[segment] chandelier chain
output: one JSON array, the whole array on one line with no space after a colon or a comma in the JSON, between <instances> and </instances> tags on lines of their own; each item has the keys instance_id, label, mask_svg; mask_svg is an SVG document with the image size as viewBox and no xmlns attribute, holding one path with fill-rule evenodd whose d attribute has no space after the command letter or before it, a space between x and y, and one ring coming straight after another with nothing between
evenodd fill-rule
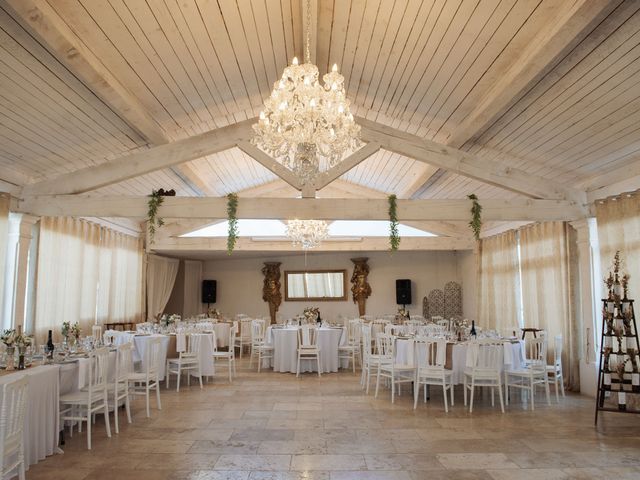
<instances>
[{"instance_id":1,"label":"chandelier chain","mask_svg":"<svg viewBox=\"0 0 640 480\"><path fill-rule=\"evenodd\" d=\"M311 63L310 56L310 43L311 21L311 0L306 1L307 8L306 23L307 23L305 44L305 63Z\"/></svg>"}]
</instances>

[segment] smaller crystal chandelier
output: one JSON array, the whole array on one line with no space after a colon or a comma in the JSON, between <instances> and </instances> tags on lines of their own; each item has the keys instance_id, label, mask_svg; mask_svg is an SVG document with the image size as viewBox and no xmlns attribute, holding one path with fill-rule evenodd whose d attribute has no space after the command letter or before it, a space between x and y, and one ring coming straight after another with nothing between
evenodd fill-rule
<instances>
[{"instance_id":1,"label":"smaller crystal chandelier","mask_svg":"<svg viewBox=\"0 0 640 480\"><path fill-rule=\"evenodd\" d=\"M328 237L328 226L326 222L321 220L300 220L296 219L287 221L286 234L292 241L294 246L301 245L302 249L306 251L319 246L322 241Z\"/></svg>"},{"instance_id":2,"label":"smaller crystal chandelier","mask_svg":"<svg viewBox=\"0 0 640 480\"><path fill-rule=\"evenodd\" d=\"M311 63L309 50L311 25L311 4L307 2L307 33L304 63L299 65L298 59L294 58L291 65L285 68L281 79L275 83L270 97L265 100L263 110L260 114L258 123L253 126L255 133L252 142L298 176L303 184L311 183L320 171L326 170L341 162L346 153L356 150L360 145L359 136L360 128L355 122L350 110L350 103L346 96L343 77L338 71L337 65L333 65L332 71L323 76L324 85L320 84L318 67Z\"/></svg>"}]
</instances>

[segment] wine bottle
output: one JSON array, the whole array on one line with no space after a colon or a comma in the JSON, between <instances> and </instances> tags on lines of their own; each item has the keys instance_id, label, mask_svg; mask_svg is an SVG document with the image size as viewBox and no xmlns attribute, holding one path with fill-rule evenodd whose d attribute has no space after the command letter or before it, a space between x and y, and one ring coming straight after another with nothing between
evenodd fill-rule
<instances>
[{"instance_id":1,"label":"wine bottle","mask_svg":"<svg viewBox=\"0 0 640 480\"><path fill-rule=\"evenodd\" d=\"M54 346L52 336L52 330L48 330L48 338L47 342L46 347L47 358L51 360L52 358L53 360Z\"/></svg>"},{"instance_id":2,"label":"wine bottle","mask_svg":"<svg viewBox=\"0 0 640 480\"><path fill-rule=\"evenodd\" d=\"M475 327L475 320L472 320L472 326L470 331L470 335L474 336L475 338L477 335L477 333Z\"/></svg>"}]
</instances>

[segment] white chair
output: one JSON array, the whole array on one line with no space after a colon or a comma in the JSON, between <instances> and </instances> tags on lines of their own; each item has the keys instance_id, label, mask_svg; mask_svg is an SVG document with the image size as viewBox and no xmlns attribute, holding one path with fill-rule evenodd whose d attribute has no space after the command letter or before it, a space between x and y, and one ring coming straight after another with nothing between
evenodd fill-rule
<instances>
[{"instance_id":1,"label":"white chair","mask_svg":"<svg viewBox=\"0 0 640 480\"><path fill-rule=\"evenodd\" d=\"M146 416L150 418L150 393L153 388L156 392L156 403L158 410L161 410L160 389L160 373L162 341L161 337L153 337L148 342L145 352L145 359L143 363L143 372L138 372L130 373L128 377L129 383L130 394L139 396L144 395L146 403Z\"/></svg>"},{"instance_id":2,"label":"white chair","mask_svg":"<svg viewBox=\"0 0 640 480\"><path fill-rule=\"evenodd\" d=\"M362 366L361 385L366 389L366 393L369 393L370 378L374 369L377 378L377 373L380 363L380 356L372 353L372 324L361 324L362 338Z\"/></svg>"},{"instance_id":3,"label":"white chair","mask_svg":"<svg viewBox=\"0 0 640 480\"><path fill-rule=\"evenodd\" d=\"M104 414L107 436L111 437L109 418L108 395L107 391L108 357L109 353L108 348L104 347L92 352L89 357L88 378L87 386L83 389L60 396L61 411L60 416L60 421L80 421L79 429L81 429L83 421L87 422L87 441L88 449L91 450L91 443L92 421L93 415L101 410Z\"/></svg>"},{"instance_id":4,"label":"white chair","mask_svg":"<svg viewBox=\"0 0 640 480\"><path fill-rule=\"evenodd\" d=\"M107 391L109 400L109 404L114 410L114 415L115 433L119 434L119 425L118 408L122 400L124 402L128 423L132 423L130 406L129 383L129 376L133 371L133 362L132 358L133 348L133 344L128 342L119 346L116 355L116 359L114 377L114 381L107 384Z\"/></svg>"},{"instance_id":5,"label":"white chair","mask_svg":"<svg viewBox=\"0 0 640 480\"><path fill-rule=\"evenodd\" d=\"M250 369L251 367L254 356L258 356L258 372L261 372L262 359L273 358L274 352L273 346L265 344L265 326L266 324L264 320L253 320L251 324L251 353L249 367Z\"/></svg>"},{"instance_id":6,"label":"white chair","mask_svg":"<svg viewBox=\"0 0 640 480\"><path fill-rule=\"evenodd\" d=\"M355 374L356 368L356 359L358 359L362 369L361 348L361 329L362 321L358 319L350 320L346 329L347 335L347 342L338 348L338 359L348 359L352 365L354 375Z\"/></svg>"},{"instance_id":7,"label":"white chair","mask_svg":"<svg viewBox=\"0 0 640 480\"><path fill-rule=\"evenodd\" d=\"M238 334L235 339L234 347L239 348L239 357L241 360L244 347L251 346L251 327L252 319L245 316L240 319L240 329Z\"/></svg>"},{"instance_id":8,"label":"white chair","mask_svg":"<svg viewBox=\"0 0 640 480\"><path fill-rule=\"evenodd\" d=\"M297 363L296 372L296 376L299 376L300 372L300 366L301 360L306 360L315 358L317 362L317 368L318 376L321 376L320 352L320 348L318 345L318 329L312 325L303 325L298 330Z\"/></svg>"},{"instance_id":9,"label":"white chair","mask_svg":"<svg viewBox=\"0 0 640 480\"><path fill-rule=\"evenodd\" d=\"M236 334L238 326L235 321L229 330L229 346L227 351L217 351L217 343L214 338L214 344L215 348L213 352L213 357L214 361L218 359L226 360L227 362L229 379L230 384L232 381L232 376L235 376L236 372L235 361L235 351L234 347L236 339Z\"/></svg>"},{"instance_id":10,"label":"white chair","mask_svg":"<svg viewBox=\"0 0 640 480\"><path fill-rule=\"evenodd\" d=\"M473 412L474 391L477 386L491 388L491 396L492 406L494 406L494 392L497 387L499 396L502 414L504 411L504 405L502 393L502 385L501 372L504 362L504 347L502 343L495 340L485 339L474 341L469 343L467 350L466 368L464 370L464 405L467 406L467 389L471 392L469 413Z\"/></svg>"},{"instance_id":11,"label":"white chair","mask_svg":"<svg viewBox=\"0 0 640 480\"><path fill-rule=\"evenodd\" d=\"M555 394L557 402L559 402L558 385L560 385L562 396L565 397L564 382L562 363L563 339L563 335L556 335L554 338L554 361L553 365L547 365L547 376L552 375L555 387Z\"/></svg>"},{"instance_id":12,"label":"white chair","mask_svg":"<svg viewBox=\"0 0 640 480\"><path fill-rule=\"evenodd\" d=\"M100 325L93 325L92 328L92 336L96 342L100 341L102 338L102 326Z\"/></svg>"},{"instance_id":13,"label":"white chair","mask_svg":"<svg viewBox=\"0 0 640 480\"><path fill-rule=\"evenodd\" d=\"M544 337L531 339L527 343L527 365L523 368L509 369L505 370L505 383L506 403L509 404L509 391L510 387L517 388L528 392L530 396L531 409L534 410L535 388L538 385L542 385L545 389L546 396L548 404L550 405L549 387L547 374L546 353L546 340Z\"/></svg>"},{"instance_id":14,"label":"white chair","mask_svg":"<svg viewBox=\"0 0 640 480\"><path fill-rule=\"evenodd\" d=\"M395 401L395 388L398 383L399 393L401 383L410 383L414 381L416 370L413 365L399 364L395 363L395 337L385 334L379 334L376 339L379 358L379 363L377 375L375 396L377 399L381 377L389 380L391 384L391 399L393 404Z\"/></svg>"},{"instance_id":15,"label":"white chair","mask_svg":"<svg viewBox=\"0 0 640 480\"><path fill-rule=\"evenodd\" d=\"M447 391L450 391L450 398L452 407L454 403L454 392L452 380L452 371L445 368L446 356L446 340L442 339L426 338L417 338L415 344L416 372L416 380L414 384L414 409L416 409L419 395L420 386L424 384L424 400L426 403L428 385L435 385L442 386L445 410L448 414Z\"/></svg>"},{"instance_id":16,"label":"white chair","mask_svg":"<svg viewBox=\"0 0 640 480\"><path fill-rule=\"evenodd\" d=\"M8 478L11 473L17 469L19 480L25 480L24 437L24 421L28 391L28 379L26 375L13 381L0 385L0 475L2 479Z\"/></svg>"},{"instance_id":17,"label":"white chair","mask_svg":"<svg viewBox=\"0 0 640 480\"><path fill-rule=\"evenodd\" d=\"M170 375L175 374L177 378L176 392L179 392L181 376L184 371L187 375L187 382L189 387L192 374L198 377L201 389L203 388L200 362L199 357L199 352L200 342L194 339L196 334L191 334L188 338L188 350L178 352L178 358L167 359L166 364L166 388L170 387Z\"/></svg>"}]
</instances>

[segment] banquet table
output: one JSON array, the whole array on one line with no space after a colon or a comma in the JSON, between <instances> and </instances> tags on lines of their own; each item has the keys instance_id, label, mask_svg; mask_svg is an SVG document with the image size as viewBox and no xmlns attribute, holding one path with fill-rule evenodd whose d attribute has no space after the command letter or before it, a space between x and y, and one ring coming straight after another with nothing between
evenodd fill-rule
<instances>
[{"instance_id":1,"label":"banquet table","mask_svg":"<svg viewBox=\"0 0 640 480\"><path fill-rule=\"evenodd\" d=\"M200 343L198 350L198 355L202 376L211 376L215 374L215 369L213 357L214 347L214 343L216 339L215 331L211 333L190 333L182 334L185 338L181 341L180 350L185 352L187 345L187 338L191 341L196 341ZM168 358L178 358L178 336L181 334L169 334ZM196 372L192 372L192 375L197 375Z\"/></svg>"},{"instance_id":2,"label":"banquet table","mask_svg":"<svg viewBox=\"0 0 640 480\"><path fill-rule=\"evenodd\" d=\"M62 395L80 390L86 386L88 382L88 370L90 363L89 358L80 357L60 364L60 395ZM110 351L109 356L107 378L109 382L112 382L115 376L116 360L117 355L116 351Z\"/></svg>"},{"instance_id":3,"label":"banquet table","mask_svg":"<svg viewBox=\"0 0 640 480\"><path fill-rule=\"evenodd\" d=\"M11 373L0 376L0 384L7 383L26 375L28 379L28 390L24 424L24 443L25 469L46 457L55 453L58 447L59 429L59 367L55 365L42 365Z\"/></svg>"},{"instance_id":4,"label":"banquet table","mask_svg":"<svg viewBox=\"0 0 640 480\"><path fill-rule=\"evenodd\" d=\"M452 379L454 385L462 384L464 381L464 370L466 366L466 359L469 342L462 342L460 343L448 343L446 357L445 368L452 370ZM525 366L524 349L524 342L521 340L512 343L508 341L504 341L504 368L521 368ZM414 347L415 341L412 339L396 339L395 357L396 362L401 364L414 365Z\"/></svg>"},{"instance_id":5,"label":"banquet table","mask_svg":"<svg viewBox=\"0 0 640 480\"><path fill-rule=\"evenodd\" d=\"M299 327L274 328L269 325L265 335L265 343L274 347L273 359L263 359L263 368L273 367L274 372L285 372L296 373L297 359L297 337ZM337 372L340 365L338 357L338 347L346 341L343 327L321 327L318 331L318 344L320 348L320 362L322 373L331 372ZM317 372L317 360L311 360L301 360L300 372ZM342 367L346 368L349 361L344 359Z\"/></svg>"}]
</instances>

